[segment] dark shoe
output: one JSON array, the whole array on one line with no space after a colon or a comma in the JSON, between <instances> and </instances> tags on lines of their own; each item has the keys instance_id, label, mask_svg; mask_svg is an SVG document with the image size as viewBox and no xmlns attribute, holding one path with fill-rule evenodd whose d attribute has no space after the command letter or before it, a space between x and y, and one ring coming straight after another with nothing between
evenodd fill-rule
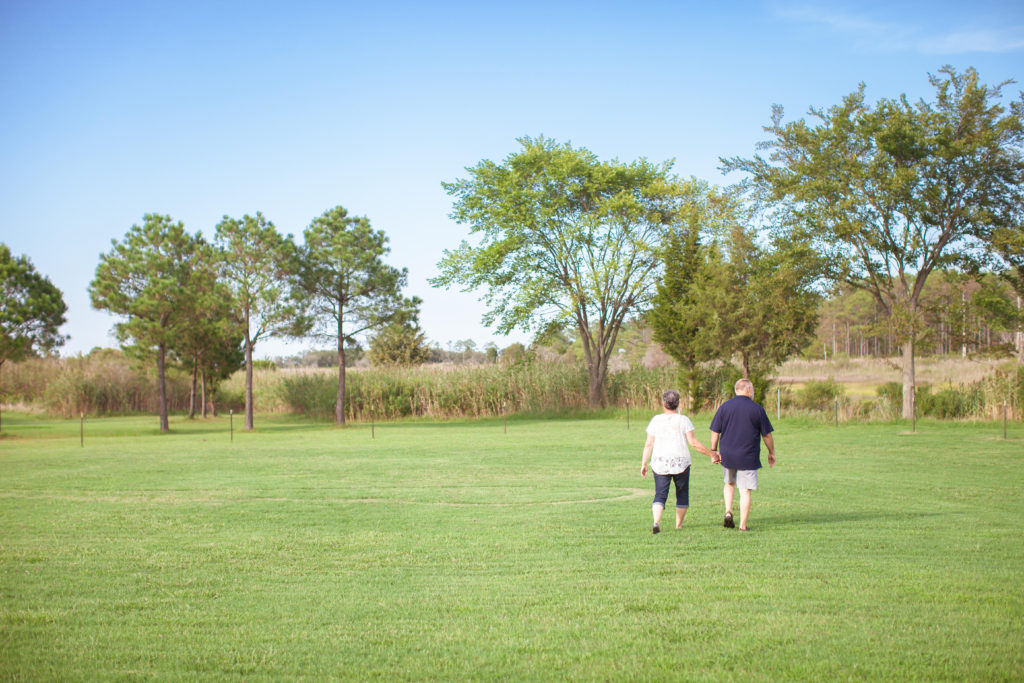
<instances>
[{"instance_id":1,"label":"dark shoe","mask_svg":"<svg viewBox=\"0 0 1024 683\"><path fill-rule=\"evenodd\" d=\"M654 524L652 528L652 533L657 535L660 531L660 525L658 524Z\"/></svg>"},{"instance_id":2,"label":"dark shoe","mask_svg":"<svg viewBox=\"0 0 1024 683\"><path fill-rule=\"evenodd\" d=\"M726 513L723 524L725 528L734 528L734 524L733 517L731 511Z\"/></svg>"}]
</instances>

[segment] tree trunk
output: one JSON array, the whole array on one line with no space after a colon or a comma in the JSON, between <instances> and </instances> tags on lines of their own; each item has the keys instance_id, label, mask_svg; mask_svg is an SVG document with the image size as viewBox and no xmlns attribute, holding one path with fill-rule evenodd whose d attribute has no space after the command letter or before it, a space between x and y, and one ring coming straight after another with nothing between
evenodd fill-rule
<instances>
[{"instance_id":1,"label":"tree trunk","mask_svg":"<svg viewBox=\"0 0 1024 683\"><path fill-rule=\"evenodd\" d=\"M1015 333L1015 339L1018 363L1024 362L1024 331L1021 330L1021 323L1018 322L1018 327ZM1018 321L1020 320L1020 313L1022 305L1022 300L1020 294L1016 298L1016 302L1018 314Z\"/></svg>"},{"instance_id":2,"label":"tree trunk","mask_svg":"<svg viewBox=\"0 0 1024 683\"><path fill-rule=\"evenodd\" d=\"M200 383L202 407L201 408L201 417L205 419L207 416L207 401L206 378L206 372L204 371L200 373Z\"/></svg>"},{"instance_id":3,"label":"tree trunk","mask_svg":"<svg viewBox=\"0 0 1024 683\"><path fill-rule=\"evenodd\" d=\"M903 419L914 419L915 413L915 368L913 330L911 330L909 338L903 345L903 367L902 371L903 387L903 396L902 415Z\"/></svg>"},{"instance_id":4,"label":"tree trunk","mask_svg":"<svg viewBox=\"0 0 1024 683\"><path fill-rule=\"evenodd\" d=\"M341 425L345 425L345 385L346 375L343 324L339 314L338 325L338 333L337 337L338 341L337 353L339 368L337 394L336 398L335 415L336 424Z\"/></svg>"},{"instance_id":5,"label":"tree trunk","mask_svg":"<svg viewBox=\"0 0 1024 683\"><path fill-rule=\"evenodd\" d=\"M194 355L189 401L189 418L190 420L194 419L196 410L195 411L197 390L198 360Z\"/></svg>"},{"instance_id":6,"label":"tree trunk","mask_svg":"<svg viewBox=\"0 0 1024 683\"><path fill-rule=\"evenodd\" d=\"M158 348L157 362L158 364L158 394L160 417L160 432L169 432L168 410L167 405L166 386L165 363L166 347L162 343Z\"/></svg>"},{"instance_id":7,"label":"tree trunk","mask_svg":"<svg viewBox=\"0 0 1024 683\"><path fill-rule=\"evenodd\" d=\"M688 362L687 395L688 402L687 409L690 413L696 410L695 405L696 401L697 365L693 359Z\"/></svg>"},{"instance_id":8,"label":"tree trunk","mask_svg":"<svg viewBox=\"0 0 1024 683\"><path fill-rule=\"evenodd\" d=\"M588 367L589 385L589 390L588 401L590 409L597 409L601 407L603 395L603 384L605 377L607 365L607 359L601 358L599 354L597 362L593 363Z\"/></svg>"},{"instance_id":9,"label":"tree trunk","mask_svg":"<svg viewBox=\"0 0 1024 683\"><path fill-rule=\"evenodd\" d=\"M247 325L245 337L245 357L246 369L245 392L245 429L251 432L254 428L253 409L253 345L251 341Z\"/></svg>"}]
</instances>

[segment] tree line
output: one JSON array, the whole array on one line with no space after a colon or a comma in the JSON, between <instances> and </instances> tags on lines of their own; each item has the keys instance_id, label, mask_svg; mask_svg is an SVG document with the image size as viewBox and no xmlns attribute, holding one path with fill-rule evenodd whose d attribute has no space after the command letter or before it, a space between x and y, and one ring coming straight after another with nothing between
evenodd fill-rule
<instances>
[{"instance_id":1,"label":"tree line","mask_svg":"<svg viewBox=\"0 0 1024 683\"><path fill-rule=\"evenodd\" d=\"M705 378L733 366L762 390L781 361L813 344L823 301L866 296L875 326L884 326L886 345L896 345L902 357L902 416L914 416L915 354L938 324L940 344L966 343L967 309L930 306L931 283L976 281L983 293L971 295L971 305L1007 330L1021 330L1021 310L1011 302L1024 294L1024 94L1003 106L1005 84L985 85L975 70L944 68L930 78L935 98L911 103L905 96L868 103L863 85L829 109L810 109L807 118L788 122L777 105L755 156L721 159L723 172L742 174L739 183L723 188L673 173L673 162L601 160L589 150L541 137L519 139L521 149L499 162L482 160L459 179L441 184L453 200L452 219L469 227L468 239L444 253L432 285L481 292L488 308L483 321L504 334L518 328L544 337L571 331L581 341L591 407L602 405L605 381L623 324L641 318L680 367L680 383L692 402L699 402ZM338 206L311 222L300 247L260 215L223 219L209 244L166 216L148 215L102 258L90 290L94 305L126 317L115 329L123 345L153 357L161 374L168 355L191 360L195 378L213 383L236 363L233 340L241 338L246 370L246 427L252 428L251 370L253 345L267 335L311 336L336 342L339 368L335 418L344 423L346 344L374 329L379 352L411 364L425 359L425 339L416 321L420 300L401 296L407 272L384 264L388 238Z\"/></svg>"},{"instance_id":2,"label":"tree line","mask_svg":"<svg viewBox=\"0 0 1024 683\"><path fill-rule=\"evenodd\" d=\"M722 159L722 171L742 173L744 179L725 191L672 175L670 163L600 161L588 150L544 139L521 138L522 150L497 163L486 160L469 169L469 177L443 186L456 199L452 218L468 225L475 240L446 253L434 284L485 290L490 308L484 320L500 330L574 328L582 341L590 379L590 405L599 405L608 362L624 320L648 312L658 340L681 365L683 386L694 399L701 373L708 365L736 363L759 387L783 358L805 347L813 335L817 298L844 286L868 293L891 327L902 356L902 417L914 416L915 351L926 329L921 302L931 274L996 272L1020 294L1024 294L1024 93L1005 108L1001 102L1006 83L988 87L973 68L961 73L946 66L928 79L936 92L933 101L886 98L870 105L863 84L834 107L810 110L807 118L785 123L783 108L775 106L759 155Z\"/></svg>"},{"instance_id":3,"label":"tree line","mask_svg":"<svg viewBox=\"0 0 1024 683\"><path fill-rule=\"evenodd\" d=\"M394 323L412 332L421 300L402 296L408 273L386 264L382 258L389 252L388 238L364 217L353 217L340 205L313 220L304 233L304 243L298 246L290 235L282 235L261 213L235 218L226 216L216 227L212 241L186 231L183 225L167 216L147 213L141 225L133 225L122 241L114 240L111 251L102 255L89 290L93 306L124 317L114 328L119 342L137 356L155 359L159 381L161 430L168 430L165 381L166 366L169 356L190 364L194 394L198 380L204 392L245 363L245 428L253 429L253 353L257 342L270 336L309 337L336 341L339 373L335 415L338 423L344 424L345 348L359 335Z\"/></svg>"}]
</instances>

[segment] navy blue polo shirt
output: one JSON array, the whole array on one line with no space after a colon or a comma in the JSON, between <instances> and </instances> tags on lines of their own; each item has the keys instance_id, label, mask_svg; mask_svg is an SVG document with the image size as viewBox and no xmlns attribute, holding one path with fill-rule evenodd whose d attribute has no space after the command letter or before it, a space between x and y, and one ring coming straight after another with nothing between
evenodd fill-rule
<instances>
[{"instance_id":1,"label":"navy blue polo shirt","mask_svg":"<svg viewBox=\"0 0 1024 683\"><path fill-rule=\"evenodd\" d=\"M710 430L721 435L718 446L722 459L723 467L740 470L752 470L761 468L760 455L761 436L772 432L773 428L763 407L747 396L737 395L720 406L713 419Z\"/></svg>"}]
</instances>

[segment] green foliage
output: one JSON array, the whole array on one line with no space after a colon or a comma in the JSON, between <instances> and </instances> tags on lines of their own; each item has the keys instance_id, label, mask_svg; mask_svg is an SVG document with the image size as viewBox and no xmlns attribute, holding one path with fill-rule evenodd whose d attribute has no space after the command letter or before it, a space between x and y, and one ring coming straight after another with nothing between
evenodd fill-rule
<instances>
[{"instance_id":1,"label":"green foliage","mask_svg":"<svg viewBox=\"0 0 1024 683\"><path fill-rule=\"evenodd\" d=\"M115 325L116 336L124 347L133 347L139 356L155 358L159 383L158 396L160 403L160 430L168 431L168 409L166 391L166 356L185 335L191 321L190 315L200 282L205 282L200 240L187 233L181 222L173 222L169 216L146 214L142 225L133 225L122 241L112 240L113 249L102 256L89 290L93 306L127 318Z\"/></svg>"},{"instance_id":2,"label":"green foliage","mask_svg":"<svg viewBox=\"0 0 1024 683\"><path fill-rule=\"evenodd\" d=\"M388 325L380 330L373 338L370 344L369 355L370 361L375 367L398 366L414 366L421 365L429 359L430 354L425 335L416 323L404 322L396 322Z\"/></svg>"},{"instance_id":3,"label":"green foliage","mask_svg":"<svg viewBox=\"0 0 1024 683\"><path fill-rule=\"evenodd\" d=\"M976 265L993 228L1019 225L1020 206L1024 203L1024 94L1008 114L999 103L1002 86L986 87L972 68L961 74L948 66L930 80L936 91L936 101L912 104L905 98L880 100L873 108L865 101L863 85L830 110L810 110L816 124L802 120L783 124L781 107L774 109L769 141L760 146L770 151L768 158L722 160L727 170L745 171L760 199L775 205L784 236L796 243L808 242L828 261L830 278L869 291L883 309L904 349L903 417L910 418L914 345L922 324L918 307L921 292L931 272L955 265Z\"/></svg>"},{"instance_id":4,"label":"green foliage","mask_svg":"<svg viewBox=\"0 0 1024 683\"><path fill-rule=\"evenodd\" d=\"M383 231L374 231L366 217L349 217L346 209L338 205L312 221L304 233L305 245L301 252L300 286L306 308L312 319L312 334L315 338L334 340L340 359L335 413L336 423L343 424L345 420L345 343L355 343L356 336L392 323L408 326L406 338L392 330L385 335L378 353L378 363L403 357L412 364L419 356L425 340L414 326L420 300L416 298L405 300L400 296L407 279L407 271L386 265L382 258L389 253L388 240ZM399 348L402 341L412 344Z\"/></svg>"},{"instance_id":5,"label":"green foliage","mask_svg":"<svg viewBox=\"0 0 1024 683\"><path fill-rule=\"evenodd\" d=\"M0 243L0 367L7 361L15 361L34 353L46 353L63 344L65 337L59 333L59 327L65 323L66 306L60 291L47 277L38 273L26 256L14 257L7 245Z\"/></svg>"},{"instance_id":6,"label":"green foliage","mask_svg":"<svg viewBox=\"0 0 1024 683\"><path fill-rule=\"evenodd\" d=\"M722 347L718 311L726 299L726 275L721 253L715 242L715 236L725 231L725 225L731 218L730 201L705 184L692 183L691 192L684 202L680 223L668 232L662 246L663 272L646 318L653 331L654 339L679 365L680 390L688 397L687 406L701 406L709 400L708 387L702 375L705 364L729 356L729 349Z\"/></svg>"},{"instance_id":7,"label":"green foliage","mask_svg":"<svg viewBox=\"0 0 1024 683\"><path fill-rule=\"evenodd\" d=\"M843 386L831 379L821 381L808 381L797 395L797 406L806 410L823 411L829 412L833 410L837 401L843 398L844 392Z\"/></svg>"},{"instance_id":8,"label":"green foliage","mask_svg":"<svg viewBox=\"0 0 1024 683\"><path fill-rule=\"evenodd\" d=\"M700 376L710 366L720 367L738 357L742 369L732 378L747 377L755 384L755 400L761 402L777 366L804 347L813 334L820 298L812 288L820 270L819 260L806 245L777 240L767 247L758 246L756 232L743 226L748 219L745 209L729 197L705 191L701 202L688 210L684 229L670 234L664 246L665 273L648 317L657 341L680 365L680 383L690 395L690 405L704 405L717 391L718 377L706 382Z\"/></svg>"},{"instance_id":9,"label":"green foliage","mask_svg":"<svg viewBox=\"0 0 1024 683\"><path fill-rule=\"evenodd\" d=\"M245 396L245 428L251 430L254 426L254 403L251 376L253 351L258 340L268 336L285 336L302 334L308 323L297 310L294 285L298 267L296 249L290 235L282 237L271 222L258 211L255 216L244 215L242 219L234 219L227 216L216 226L216 244L220 250L219 268L222 279L231 291L235 317L239 320L244 341L244 350L247 373Z\"/></svg>"},{"instance_id":10,"label":"green foliage","mask_svg":"<svg viewBox=\"0 0 1024 683\"><path fill-rule=\"evenodd\" d=\"M499 332L575 327L583 343L588 371L589 405L600 406L607 367L620 327L629 315L645 308L652 293L659 265L658 251L667 227L675 221L681 186L670 175L671 164L654 165L643 159L630 164L601 161L588 150L546 139L520 138L521 151L507 157L501 165L486 160L469 169L469 177L442 185L455 200L452 219L468 225L478 244L465 241L454 251L447 250L439 265L440 275L431 281L436 287L458 285L467 290L486 289L486 324L496 323Z\"/></svg>"}]
</instances>

